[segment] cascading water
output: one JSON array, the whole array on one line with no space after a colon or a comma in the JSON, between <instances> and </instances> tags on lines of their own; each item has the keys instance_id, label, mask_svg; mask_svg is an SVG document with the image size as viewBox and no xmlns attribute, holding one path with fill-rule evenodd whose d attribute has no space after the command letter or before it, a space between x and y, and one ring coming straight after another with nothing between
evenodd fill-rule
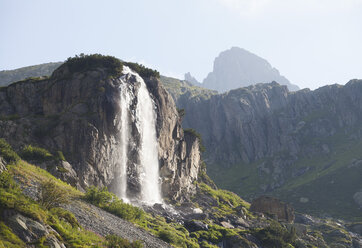
<instances>
[{"instance_id":1,"label":"cascading water","mask_svg":"<svg viewBox=\"0 0 362 248\"><path fill-rule=\"evenodd\" d=\"M153 102L150 96L143 79L139 77L141 84L137 94L138 102L136 111L137 117L137 124L141 137L140 157L141 171L141 193L143 202L156 203L161 202L159 182L159 174L158 151L158 145L156 137L156 115Z\"/></svg>"},{"instance_id":2,"label":"cascading water","mask_svg":"<svg viewBox=\"0 0 362 248\"><path fill-rule=\"evenodd\" d=\"M156 135L156 115L154 107L154 103L147 89L145 82L138 74L134 72L124 65L123 70L124 76L121 77L120 96L120 117L119 121L120 139L118 164L119 178L118 193L121 198L125 200L130 197L135 199L137 198L142 202L148 204L161 203L162 201L159 179L158 146ZM136 123L135 127L137 128L139 135L138 160L139 162L137 170L140 189L140 195L136 197L127 196L127 170L129 162L128 159L128 147L133 138L131 134L130 121L130 116ZM134 76L136 80L134 84L130 84L127 80L130 76ZM135 111L131 111L131 106L135 99L136 96L136 107ZM132 89L134 89L138 92L134 95Z\"/></svg>"},{"instance_id":3,"label":"cascading water","mask_svg":"<svg viewBox=\"0 0 362 248\"><path fill-rule=\"evenodd\" d=\"M120 110L121 114L120 119L120 125L119 129L120 131L119 160L120 165L119 166L119 177L120 181L119 190L120 197L127 202L127 195L126 191L127 187L127 164L129 136L129 111L131 96L130 98L130 93L128 89L128 85L121 79L122 83L120 87L121 92L120 93Z\"/></svg>"}]
</instances>

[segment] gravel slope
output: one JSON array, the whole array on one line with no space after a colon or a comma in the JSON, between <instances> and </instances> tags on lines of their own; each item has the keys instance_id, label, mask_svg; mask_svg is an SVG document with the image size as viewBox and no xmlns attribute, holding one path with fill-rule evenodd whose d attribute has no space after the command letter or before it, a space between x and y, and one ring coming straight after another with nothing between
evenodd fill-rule
<instances>
[{"instance_id":1,"label":"gravel slope","mask_svg":"<svg viewBox=\"0 0 362 248\"><path fill-rule=\"evenodd\" d=\"M172 247L167 243L159 239L142 229L129 222L124 220L105 211L97 207L82 201L73 201L70 205L65 206L65 208L74 214L78 221L84 228L92 231L102 236L105 236L109 234L115 234L128 239L129 241L139 240L143 241L145 248L151 248Z\"/></svg>"}]
</instances>

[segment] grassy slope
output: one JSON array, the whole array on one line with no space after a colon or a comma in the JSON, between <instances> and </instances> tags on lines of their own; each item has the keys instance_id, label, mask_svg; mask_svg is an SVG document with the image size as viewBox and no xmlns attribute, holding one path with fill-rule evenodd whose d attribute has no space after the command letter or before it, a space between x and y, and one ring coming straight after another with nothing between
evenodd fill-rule
<instances>
[{"instance_id":1,"label":"grassy slope","mask_svg":"<svg viewBox=\"0 0 362 248\"><path fill-rule=\"evenodd\" d=\"M290 202L298 211L305 212L316 215L324 215L353 220L362 220L362 213L358 206L353 200L353 194L362 188L362 181L360 175L362 175L362 165L358 166L350 166L353 160L357 160L362 159L362 141L348 139L349 135L343 134L341 132L331 137L320 139L309 139L305 146L310 145L313 143L326 144L330 147L331 152L326 154L320 154L310 157L300 157L292 166L295 168L309 168L308 172L299 177L293 177L290 175L289 180L280 188L273 192L266 193L279 197L284 200ZM235 192L240 195L246 196L247 199L251 199L257 194L261 194L260 185L269 183L273 181L271 176L259 175L257 166L263 163L267 164L271 159L267 158L250 164L243 164L235 165L229 168L223 168L219 166L209 166L209 174L219 186ZM299 198L308 198L308 202L302 203Z\"/></svg>"}]
</instances>

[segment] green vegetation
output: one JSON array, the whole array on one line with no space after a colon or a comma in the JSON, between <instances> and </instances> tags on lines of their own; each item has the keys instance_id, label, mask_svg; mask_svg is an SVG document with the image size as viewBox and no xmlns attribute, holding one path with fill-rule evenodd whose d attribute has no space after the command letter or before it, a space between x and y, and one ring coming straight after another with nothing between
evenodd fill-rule
<instances>
[{"instance_id":1,"label":"green vegetation","mask_svg":"<svg viewBox=\"0 0 362 248\"><path fill-rule=\"evenodd\" d=\"M87 191L84 197L85 200L99 207L124 219L134 222L137 220L142 220L144 213L141 209L130 204L125 203L114 194L108 191L106 187L99 189L93 186L86 190Z\"/></svg>"},{"instance_id":2,"label":"green vegetation","mask_svg":"<svg viewBox=\"0 0 362 248\"><path fill-rule=\"evenodd\" d=\"M96 70L98 68L102 68L106 69L110 76L115 77L119 77L122 72L122 64L120 60L112 56L106 56L99 54L84 55L83 53L78 56L68 58L64 64L60 67L67 66L69 69L70 73L81 72L92 70Z\"/></svg>"},{"instance_id":3,"label":"green vegetation","mask_svg":"<svg viewBox=\"0 0 362 248\"><path fill-rule=\"evenodd\" d=\"M184 133L187 134L191 135L197 138L199 143L199 148L201 152L205 152L206 150L205 146L203 145L202 140L201 134L196 131L195 129L189 128L188 129L184 129Z\"/></svg>"},{"instance_id":4,"label":"green vegetation","mask_svg":"<svg viewBox=\"0 0 362 248\"><path fill-rule=\"evenodd\" d=\"M214 189L204 183L198 183L197 186L202 193L211 197L217 201L217 207L213 207L213 215L217 218L225 216L232 214L235 215L239 215L240 208L241 210L242 208L246 215L252 217L251 213L247 210L250 208L250 204L242 199L237 195L232 192L226 190ZM197 199L197 195L194 197Z\"/></svg>"},{"instance_id":5,"label":"green vegetation","mask_svg":"<svg viewBox=\"0 0 362 248\"><path fill-rule=\"evenodd\" d=\"M285 181L284 185L274 191L269 193L274 196L292 204L297 211L306 213L317 216L328 216L356 221L362 221L361 213L353 199L353 195L361 189L362 185L360 178L362 171L362 166L359 165L353 166L354 161L358 161L362 159L361 155L362 149L362 141L358 139L351 139L355 133L360 133L359 129L347 132L340 130L332 136L324 137L311 137L307 138L303 141L302 148L312 150L320 150L325 143L329 148L330 152L326 153L320 152L304 156L300 155L291 165L281 171L282 177ZM284 153L280 153L272 157L259 160L249 164L245 163L230 166L226 167L222 165L208 164L208 173L218 186L232 191L244 197L249 200L254 198L258 194L263 194L262 188L275 182L273 172L274 168L273 161L293 161L289 154ZM302 175L298 176L293 175L293 171L304 171ZM307 117L311 122L314 118L315 112L312 116ZM269 168L269 173L267 173L260 168ZM304 202L300 199L306 199Z\"/></svg>"},{"instance_id":6,"label":"green vegetation","mask_svg":"<svg viewBox=\"0 0 362 248\"><path fill-rule=\"evenodd\" d=\"M256 230L253 231L253 233L261 242L263 246L263 247L270 248L289 248L294 247L293 244L295 243L296 239L296 232L293 226L289 232L287 229L277 222L273 221L270 225L262 229Z\"/></svg>"},{"instance_id":7,"label":"green vegetation","mask_svg":"<svg viewBox=\"0 0 362 248\"><path fill-rule=\"evenodd\" d=\"M57 151L55 155L54 156L56 160L61 161L66 161L65 157L62 151Z\"/></svg>"},{"instance_id":8,"label":"green vegetation","mask_svg":"<svg viewBox=\"0 0 362 248\"><path fill-rule=\"evenodd\" d=\"M179 99L184 98L185 98L190 101L197 101L201 99L209 99L212 95L216 95L218 91L215 91L195 86L185 81L169 77L161 76L160 79L163 85L172 96L176 103L177 103Z\"/></svg>"},{"instance_id":9,"label":"green vegetation","mask_svg":"<svg viewBox=\"0 0 362 248\"><path fill-rule=\"evenodd\" d=\"M109 248L142 248L143 246L143 244L139 241L130 242L126 239L124 239L118 236L114 235L109 235L107 236L106 237L106 247Z\"/></svg>"},{"instance_id":10,"label":"green vegetation","mask_svg":"<svg viewBox=\"0 0 362 248\"><path fill-rule=\"evenodd\" d=\"M16 236L9 227L6 226L4 222L0 221L0 248L9 248L24 247L26 246L25 243Z\"/></svg>"},{"instance_id":11,"label":"green vegetation","mask_svg":"<svg viewBox=\"0 0 362 248\"><path fill-rule=\"evenodd\" d=\"M41 183L40 188L40 200L39 198L40 203L44 208L49 209L53 208L62 204L64 204L68 203L70 199L69 198L67 191L66 191L62 188L57 187L56 183L49 179L50 180Z\"/></svg>"},{"instance_id":12,"label":"green vegetation","mask_svg":"<svg viewBox=\"0 0 362 248\"><path fill-rule=\"evenodd\" d=\"M48 63L37 65L19 68L20 69L10 70L0 71L0 86L6 86L13 82L16 82L25 79L25 78L46 76L50 76L54 70L62 64L62 62L58 62L54 63Z\"/></svg>"},{"instance_id":13,"label":"green vegetation","mask_svg":"<svg viewBox=\"0 0 362 248\"><path fill-rule=\"evenodd\" d=\"M160 75L158 71L148 68L142 65L137 63L127 62L123 62L123 64L129 67L136 72L143 78L147 78L152 77L160 78Z\"/></svg>"},{"instance_id":14,"label":"green vegetation","mask_svg":"<svg viewBox=\"0 0 362 248\"><path fill-rule=\"evenodd\" d=\"M0 139L0 156L4 158L8 163L17 163L20 159L20 157L14 151L10 145L3 139Z\"/></svg>"},{"instance_id":15,"label":"green vegetation","mask_svg":"<svg viewBox=\"0 0 362 248\"><path fill-rule=\"evenodd\" d=\"M313 230L316 234L321 236L326 242L330 247L339 247L339 245L343 245L344 247L348 247L352 245L352 241L350 236L348 232L340 227L334 224L330 223L323 223L325 224L318 225L314 227L313 226Z\"/></svg>"},{"instance_id":16,"label":"green vegetation","mask_svg":"<svg viewBox=\"0 0 362 248\"><path fill-rule=\"evenodd\" d=\"M35 161L40 162L53 160L54 158L52 154L48 151L46 149L29 145L27 146L25 146L20 153L21 158L27 161Z\"/></svg>"},{"instance_id":17,"label":"green vegetation","mask_svg":"<svg viewBox=\"0 0 362 248\"><path fill-rule=\"evenodd\" d=\"M142 210L129 204L125 203L112 193L108 192L106 187L99 189L95 187L90 187L87 191L84 197L85 200L101 208L122 218L132 222L138 225L142 228L169 243L177 247L199 247L196 240L190 239L188 231L180 224L172 223L167 223L163 217L153 217Z\"/></svg>"},{"instance_id":18,"label":"green vegetation","mask_svg":"<svg viewBox=\"0 0 362 248\"><path fill-rule=\"evenodd\" d=\"M72 213L64 209L55 206L65 202L66 194L70 197L81 197L81 193L67 184L55 178L47 172L35 166L29 164L21 160L15 165L8 165L8 170L0 173L0 216L3 210L8 209L12 209L25 216L44 224L50 225L59 234L54 234L56 238L62 242L68 247L110 247L139 248L143 246L137 241L131 243L124 239L112 237L106 240L100 236L85 230L80 226L77 220ZM12 231L4 222L0 221L0 247L25 247L25 245ZM38 202L33 200L22 193L22 190L12 177L16 176L17 180L24 186L35 183L40 184L41 196ZM36 247L43 247L46 237L42 237L36 243Z\"/></svg>"}]
</instances>

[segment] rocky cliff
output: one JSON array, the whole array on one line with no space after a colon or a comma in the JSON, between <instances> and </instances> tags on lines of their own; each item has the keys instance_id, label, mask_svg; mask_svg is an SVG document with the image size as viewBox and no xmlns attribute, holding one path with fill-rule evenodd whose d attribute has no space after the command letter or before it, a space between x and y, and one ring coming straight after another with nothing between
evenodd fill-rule
<instances>
[{"instance_id":1,"label":"rocky cliff","mask_svg":"<svg viewBox=\"0 0 362 248\"><path fill-rule=\"evenodd\" d=\"M275 81L283 85L287 85L290 90L294 91L300 89L295 85L291 84L288 79L280 75L279 71L271 66L269 62L262 58L244 49L236 47L232 47L231 49L221 52L219 56L214 60L213 71L208 74L201 85L203 87L221 92L225 92L229 90L247 86L259 83L267 83Z\"/></svg>"},{"instance_id":2,"label":"rocky cliff","mask_svg":"<svg viewBox=\"0 0 362 248\"><path fill-rule=\"evenodd\" d=\"M50 78L30 79L11 84L10 86L1 88L0 93L0 136L4 138L18 150L29 144L45 148L54 154L58 151L63 153L67 162L47 163L41 165L68 182L83 188L92 185L113 187L116 179L114 155L117 151L117 136L119 131L115 123L115 118L119 112L120 88L121 81L119 77L111 74L107 64L86 69L82 67L78 68L65 63L53 73ZM192 192L194 188L193 181L197 179L200 159L198 148L198 141L196 137L184 135L176 108L171 97L163 87L157 77L143 74L147 88L155 104L157 116L156 127L159 151L160 172L162 179L162 189L164 197L171 199L179 199L187 197L187 193ZM132 84L136 80L129 76L127 83ZM130 154L131 160L137 163L135 155Z\"/></svg>"},{"instance_id":3,"label":"rocky cliff","mask_svg":"<svg viewBox=\"0 0 362 248\"><path fill-rule=\"evenodd\" d=\"M328 214L353 217L360 215L357 197L362 185L357 175L361 172L360 160L361 130L360 126L362 109L361 99L362 91L362 81L352 80L344 86L336 85L326 86L313 91L306 89L291 93L287 88L276 83L260 84L230 91L224 94L205 97L195 96L187 92L175 97L179 108L185 108L184 125L195 129L202 134L206 150L204 157L208 165L210 174L219 186L225 187L244 196L251 198L259 194L273 194L293 203L299 210L320 213L321 205ZM339 190L341 194L334 194Z\"/></svg>"}]
</instances>

